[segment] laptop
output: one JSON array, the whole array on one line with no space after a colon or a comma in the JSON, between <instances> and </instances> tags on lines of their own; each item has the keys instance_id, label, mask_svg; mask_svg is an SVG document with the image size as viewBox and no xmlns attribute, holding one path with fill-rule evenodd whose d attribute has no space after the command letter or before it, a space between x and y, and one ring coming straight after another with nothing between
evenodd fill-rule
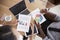
<instances>
[{"instance_id":1,"label":"laptop","mask_svg":"<svg viewBox=\"0 0 60 40\"><path fill-rule=\"evenodd\" d=\"M17 15L18 14L25 9L26 9L25 1L22 1L18 3L17 4L10 8L8 9L15 15Z\"/></svg>"},{"instance_id":2,"label":"laptop","mask_svg":"<svg viewBox=\"0 0 60 40\"><path fill-rule=\"evenodd\" d=\"M19 14L29 15L28 14L30 13L27 8L25 9L18 14L17 13L16 17L18 20Z\"/></svg>"}]
</instances>

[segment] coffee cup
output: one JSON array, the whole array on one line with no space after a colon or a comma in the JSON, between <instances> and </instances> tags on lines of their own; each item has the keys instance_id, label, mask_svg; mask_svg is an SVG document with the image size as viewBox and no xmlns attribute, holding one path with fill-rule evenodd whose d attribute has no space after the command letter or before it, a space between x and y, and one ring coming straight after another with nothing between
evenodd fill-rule
<instances>
[{"instance_id":1,"label":"coffee cup","mask_svg":"<svg viewBox=\"0 0 60 40\"><path fill-rule=\"evenodd\" d=\"M5 20L6 22L10 22L12 20L12 16L11 15L9 16L5 16Z\"/></svg>"}]
</instances>

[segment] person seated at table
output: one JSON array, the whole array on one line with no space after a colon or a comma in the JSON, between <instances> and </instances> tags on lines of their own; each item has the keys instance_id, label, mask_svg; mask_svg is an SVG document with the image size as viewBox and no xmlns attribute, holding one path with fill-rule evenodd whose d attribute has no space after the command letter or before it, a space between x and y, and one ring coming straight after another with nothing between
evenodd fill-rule
<instances>
[{"instance_id":1,"label":"person seated at table","mask_svg":"<svg viewBox=\"0 0 60 40\"><path fill-rule=\"evenodd\" d=\"M45 35L41 27L42 27L38 22L37 24L35 20L35 24L36 24L38 29L39 29L40 34L38 34L39 36L43 38L43 40L60 40L60 17L52 13L47 11L46 9L42 9L41 12L42 13L46 13L44 14L46 17L47 18L49 19L54 22L50 24L47 28L47 36Z\"/></svg>"},{"instance_id":2,"label":"person seated at table","mask_svg":"<svg viewBox=\"0 0 60 40\"><path fill-rule=\"evenodd\" d=\"M18 23L17 19L16 21L9 24L4 24L0 25L0 40L21 40L19 39L20 35L20 34L16 29L11 26L12 25L17 25ZM33 20L30 24L31 28L34 24L33 23ZM25 37L23 40L27 40ZM25 35L21 35L23 37ZM21 37L21 39L22 39L22 38Z\"/></svg>"},{"instance_id":3,"label":"person seated at table","mask_svg":"<svg viewBox=\"0 0 60 40\"><path fill-rule=\"evenodd\" d=\"M0 26L0 40L17 40L15 35L14 34L11 29L11 26L7 25L3 25L5 26Z\"/></svg>"}]
</instances>

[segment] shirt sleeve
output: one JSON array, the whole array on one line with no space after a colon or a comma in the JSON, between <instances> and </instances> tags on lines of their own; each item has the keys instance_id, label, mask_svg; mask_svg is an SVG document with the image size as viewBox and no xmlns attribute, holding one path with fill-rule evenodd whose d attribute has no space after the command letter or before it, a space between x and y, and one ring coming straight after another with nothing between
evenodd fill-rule
<instances>
[{"instance_id":1,"label":"shirt sleeve","mask_svg":"<svg viewBox=\"0 0 60 40\"><path fill-rule=\"evenodd\" d=\"M52 40L50 39L46 36L43 40Z\"/></svg>"},{"instance_id":2,"label":"shirt sleeve","mask_svg":"<svg viewBox=\"0 0 60 40\"><path fill-rule=\"evenodd\" d=\"M55 19L55 21L60 21L60 17L58 16L56 16Z\"/></svg>"}]
</instances>

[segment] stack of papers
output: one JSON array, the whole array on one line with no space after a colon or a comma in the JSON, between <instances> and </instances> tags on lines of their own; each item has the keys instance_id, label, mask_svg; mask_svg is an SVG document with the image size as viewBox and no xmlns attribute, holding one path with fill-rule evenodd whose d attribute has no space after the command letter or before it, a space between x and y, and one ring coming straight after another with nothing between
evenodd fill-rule
<instances>
[{"instance_id":1,"label":"stack of papers","mask_svg":"<svg viewBox=\"0 0 60 40\"><path fill-rule=\"evenodd\" d=\"M19 16L18 20L19 20L17 28L18 31L28 32L29 30L30 23L31 19L31 16L27 15L19 14Z\"/></svg>"}]
</instances>

